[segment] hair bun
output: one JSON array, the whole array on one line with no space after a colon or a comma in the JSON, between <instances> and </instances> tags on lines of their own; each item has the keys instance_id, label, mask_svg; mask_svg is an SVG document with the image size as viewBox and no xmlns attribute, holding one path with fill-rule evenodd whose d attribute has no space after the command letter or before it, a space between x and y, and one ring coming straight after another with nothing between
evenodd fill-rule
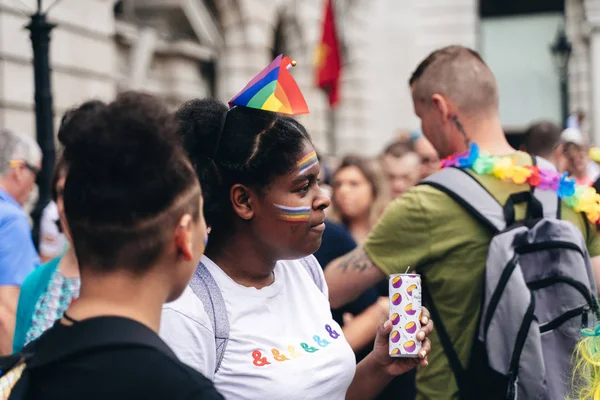
<instances>
[{"instance_id":1,"label":"hair bun","mask_svg":"<svg viewBox=\"0 0 600 400\"><path fill-rule=\"evenodd\" d=\"M85 115L91 116L106 108L106 104L104 102L97 100L92 100L84 103L80 106L76 108L73 108L65 112L61 120L57 136L60 143L65 147L71 144L79 131L75 129L68 129L69 122L76 116L79 119L85 118Z\"/></svg>"},{"instance_id":2,"label":"hair bun","mask_svg":"<svg viewBox=\"0 0 600 400\"><path fill-rule=\"evenodd\" d=\"M228 108L226 105L215 99L195 99L187 102L180 107L176 114L179 124L179 130L182 137L183 145L192 161L198 169L202 169L212 162L218 145L218 140L227 114Z\"/></svg>"}]
</instances>

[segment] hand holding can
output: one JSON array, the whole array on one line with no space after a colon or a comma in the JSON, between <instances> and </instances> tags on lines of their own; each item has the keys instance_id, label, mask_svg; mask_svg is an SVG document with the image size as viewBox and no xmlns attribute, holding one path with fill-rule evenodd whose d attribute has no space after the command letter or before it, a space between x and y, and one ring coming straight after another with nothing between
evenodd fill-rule
<instances>
[{"instance_id":1,"label":"hand holding can","mask_svg":"<svg viewBox=\"0 0 600 400\"><path fill-rule=\"evenodd\" d=\"M390 316L393 326L389 341L390 357L417 357L422 343L417 338L417 333L421 327L420 319L422 306L421 297L421 279L419 274L391 274L389 280Z\"/></svg>"}]
</instances>

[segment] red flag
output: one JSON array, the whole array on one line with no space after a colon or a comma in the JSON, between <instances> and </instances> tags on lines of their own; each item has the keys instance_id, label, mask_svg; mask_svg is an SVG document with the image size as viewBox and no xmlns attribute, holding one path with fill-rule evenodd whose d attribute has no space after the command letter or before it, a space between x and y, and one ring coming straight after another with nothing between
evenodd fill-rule
<instances>
[{"instance_id":1,"label":"red flag","mask_svg":"<svg viewBox=\"0 0 600 400\"><path fill-rule=\"evenodd\" d=\"M334 14L333 0L326 0L325 14L323 24L322 38L317 50L316 69L317 67L317 86L327 92L330 106L334 106L338 101L339 80L341 73L341 48L338 39Z\"/></svg>"}]
</instances>

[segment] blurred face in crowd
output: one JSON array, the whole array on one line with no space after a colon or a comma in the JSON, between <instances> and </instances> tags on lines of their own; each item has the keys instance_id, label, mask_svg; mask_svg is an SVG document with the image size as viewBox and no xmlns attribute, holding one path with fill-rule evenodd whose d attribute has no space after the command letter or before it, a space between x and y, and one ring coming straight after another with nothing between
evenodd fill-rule
<instances>
[{"instance_id":1,"label":"blurred face in crowd","mask_svg":"<svg viewBox=\"0 0 600 400\"><path fill-rule=\"evenodd\" d=\"M344 219L351 219L360 218L369 214L372 205L374 201L373 187L365 176L357 166L348 166L337 171L333 181L333 200L336 207Z\"/></svg>"},{"instance_id":2,"label":"blurred face in crowd","mask_svg":"<svg viewBox=\"0 0 600 400\"><path fill-rule=\"evenodd\" d=\"M389 154L384 155L382 159L382 166L390 186L392 197L395 198L400 196L407 190L415 185L419 180L421 176L421 158L415 153L408 153L401 157L395 157Z\"/></svg>"},{"instance_id":3,"label":"blurred face in crowd","mask_svg":"<svg viewBox=\"0 0 600 400\"><path fill-rule=\"evenodd\" d=\"M414 148L415 152L419 155L421 159L420 172L420 179L425 178L434 173L438 170L440 166L440 162L439 157L437 152L433 146L430 141L423 137L414 142Z\"/></svg>"},{"instance_id":4,"label":"blurred face in crowd","mask_svg":"<svg viewBox=\"0 0 600 400\"><path fill-rule=\"evenodd\" d=\"M566 143L563 148L565 159L566 157L566 168L567 172L571 175L579 176L583 176L587 174L587 169L588 159L587 150L585 146L581 146L573 143Z\"/></svg>"},{"instance_id":5,"label":"blurred face in crowd","mask_svg":"<svg viewBox=\"0 0 600 400\"><path fill-rule=\"evenodd\" d=\"M9 172L15 185L11 185L14 189L11 194L19 204L23 205L32 200L30 199L36 182L36 178L41 168L41 161L38 161L35 165L22 160L11 161L11 169Z\"/></svg>"}]
</instances>

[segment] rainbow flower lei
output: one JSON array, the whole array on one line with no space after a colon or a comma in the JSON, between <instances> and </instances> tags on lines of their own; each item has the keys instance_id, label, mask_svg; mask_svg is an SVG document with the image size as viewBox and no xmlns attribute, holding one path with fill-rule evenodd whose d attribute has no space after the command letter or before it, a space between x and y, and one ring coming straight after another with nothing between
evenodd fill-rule
<instances>
[{"instance_id":1,"label":"rainbow flower lei","mask_svg":"<svg viewBox=\"0 0 600 400\"><path fill-rule=\"evenodd\" d=\"M457 153L441 160L441 168L452 167L469 168L480 175L493 175L500 179L511 180L517 184L527 184L545 190L555 190L559 198L563 199L566 204L577 212L585 213L589 221L594 224L600 223L600 196L593 187L577 185L574 179L568 177L566 172L562 174L552 170L538 168L538 166L518 166L514 157L506 157L493 156L486 152L481 152L476 143L471 143L469 150L462 153Z\"/></svg>"}]
</instances>

